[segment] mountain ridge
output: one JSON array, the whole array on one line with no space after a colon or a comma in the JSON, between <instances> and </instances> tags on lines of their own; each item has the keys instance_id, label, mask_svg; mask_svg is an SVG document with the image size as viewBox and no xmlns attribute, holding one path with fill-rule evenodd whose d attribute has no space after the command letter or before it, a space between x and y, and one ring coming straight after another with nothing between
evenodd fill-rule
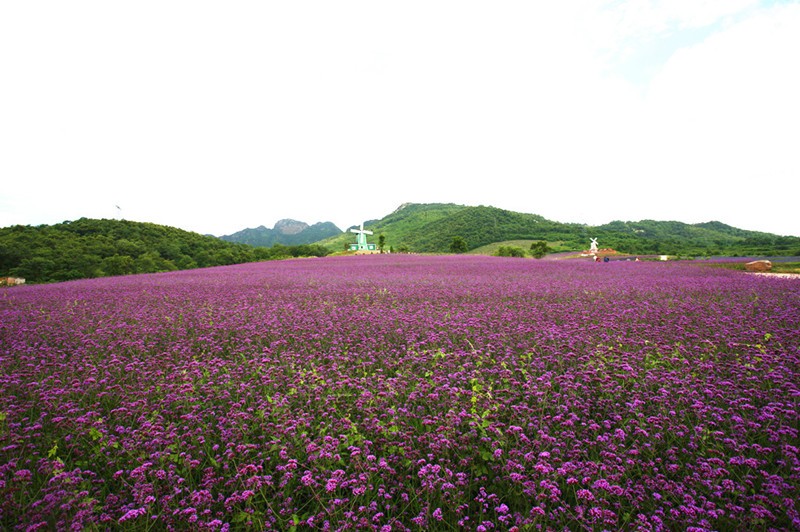
<instances>
[{"instance_id":1,"label":"mountain ridge","mask_svg":"<svg viewBox=\"0 0 800 532\"><path fill-rule=\"evenodd\" d=\"M322 240L340 235L344 232L331 222L320 222L310 225L304 222L286 218L277 221L271 230L264 225L254 228L247 228L232 234L219 237L222 241L245 244L257 247L271 247L277 244L290 246L312 244Z\"/></svg>"},{"instance_id":2,"label":"mountain ridge","mask_svg":"<svg viewBox=\"0 0 800 532\"><path fill-rule=\"evenodd\" d=\"M386 248L405 251L442 253L448 251L453 238L460 237L466 241L468 249L473 249L495 242L515 240L540 240L552 243L554 249L568 251L588 248L590 238L598 238L601 246L632 254L707 255L800 255L800 238L737 228L718 221L689 224L677 221L642 220L638 221L614 221L597 226L553 221L536 214L514 212L489 206L467 206L450 203L404 203L382 219L365 222L365 229L373 231L375 241L383 234ZM351 235L344 233L318 242L335 252L343 249L352 239Z\"/></svg>"},{"instance_id":3,"label":"mountain ridge","mask_svg":"<svg viewBox=\"0 0 800 532\"><path fill-rule=\"evenodd\" d=\"M30 282L51 282L82 278L157 272L302 256L323 256L334 252L343 253L355 239L353 234L344 232L328 221L311 225L291 219L281 220L270 230L263 226L250 230L270 234L274 243L271 247L255 246L150 223L119 220L97 220L82 218L49 226L12 226L0 229L0 276L25 277ZM545 241L554 252L583 250L589 247L590 238L597 238L601 247L638 255L662 254L686 257L727 256L733 257L800 256L800 238L737 228L718 221L691 224L675 221L642 220L635 222L617 220L598 226L556 222L535 214L520 213L487 206L466 206L450 203L408 204L402 205L383 218L365 222L365 229L371 230L370 243L384 242L384 250L429 253L448 253L456 237L464 241L468 252L491 244L513 242L526 247L536 241ZM291 245L275 242L277 238L291 239L304 238L306 243ZM309 242L325 232L330 236Z\"/></svg>"}]
</instances>

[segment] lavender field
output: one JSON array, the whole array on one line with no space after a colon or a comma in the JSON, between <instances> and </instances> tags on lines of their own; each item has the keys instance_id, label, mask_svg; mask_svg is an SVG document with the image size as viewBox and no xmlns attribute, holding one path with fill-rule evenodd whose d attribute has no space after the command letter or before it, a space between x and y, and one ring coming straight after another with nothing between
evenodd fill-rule
<instances>
[{"instance_id":1,"label":"lavender field","mask_svg":"<svg viewBox=\"0 0 800 532\"><path fill-rule=\"evenodd\" d=\"M429 257L387 255L295 260L14 288L0 291L0 529L11 530L623 530L800 530L800 281L755 276L696 264L616 262L605 264L457 256Z\"/></svg>"}]
</instances>

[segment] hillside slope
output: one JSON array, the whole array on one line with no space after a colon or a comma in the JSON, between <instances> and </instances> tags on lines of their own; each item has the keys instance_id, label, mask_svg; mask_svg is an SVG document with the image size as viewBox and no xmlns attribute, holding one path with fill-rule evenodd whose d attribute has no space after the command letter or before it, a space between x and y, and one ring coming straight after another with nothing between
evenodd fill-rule
<instances>
[{"instance_id":1,"label":"hillside slope","mask_svg":"<svg viewBox=\"0 0 800 532\"><path fill-rule=\"evenodd\" d=\"M796 255L800 252L800 238L782 236L737 228L715 221L696 224L691 224L675 221L642 220L637 222L626 222L616 221L594 228L593 234L601 238L601 245L612 247L621 251L626 249L630 253L658 253L688 255Z\"/></svg>"},{"instance_id":2,"label":"hillside slope","mask_svg":"<svg viewBox=\"0 0 800 532\"><path fill-rule=\"evenodd\" d=\"M373 231L374 235L368 240L377 242L380 233L387 237L387 248L390 246L396 249L405 248L415 251L423 251L414 245L417 235L425 231L428 224L447 218L468 207L452 204L420 204L406 203L380 220L365 221L365 229ZM336 237L323 240L317 243L327 247L333 251L339 251L347 248L350 243L355 242L355 235L349 232L349 227L348 231Z\"/></svg>"},{"instance_id":3,"label":"hillside slope","mask_svg":"<svg viewBox=\"0 0 800 532\"><path fill-rule=\"evenodd\" d=\"M470 250L492 243L516 240L542 240L552 243L556 250L579 250L588 248L590 238L597 238L602 247L633 254L707 255L800 255L800 237L787 237L735 228L715 221L698 224L687 224L682 222L645 220L637 222L616 221L600 226L591 226L552 221L538 215L514 212L487 206L464 206L452 204L404 204L388 216L365 224L365 228L374 231L374 241L383 233L388 248L418 252L447 253L454 237L462 237ZM337 237L318 242L335 252L342 249L355 237L346 233Z\"/></svg>"},{"instance_id":4,"label":"hillside slope","mask_svg":"<svg viewBox=\"0 0 800 532\"><path fill-rule=\"evenodd\" d=\"M293 256L325 255L328 251L319 246L307 245L288 247L256 248L243 244L226 242L217 238L157 224L114 220L82 219L49 226L14 226L0 229L0 276L24 277L28 282L39 283L137 273L150 273L239 263Z\"/></svg>"}]
</instances>

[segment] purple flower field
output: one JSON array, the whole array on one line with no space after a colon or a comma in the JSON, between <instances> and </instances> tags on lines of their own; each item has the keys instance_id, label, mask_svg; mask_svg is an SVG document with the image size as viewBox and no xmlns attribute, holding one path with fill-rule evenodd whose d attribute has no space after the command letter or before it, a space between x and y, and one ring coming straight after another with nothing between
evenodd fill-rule
<instances>
[{"instance_id":1,"label":"purple flower field","mask_svg":"<svg viewBox=\"0 0 800 532\"><path fill-rule=\"evenodd\" d=\"M800 518L800 283L688 263L562 262L463 256L429 257L388 255L294 260L0 290L0 530L364 530L799 530Z\"/></svg>"}]
</instances>

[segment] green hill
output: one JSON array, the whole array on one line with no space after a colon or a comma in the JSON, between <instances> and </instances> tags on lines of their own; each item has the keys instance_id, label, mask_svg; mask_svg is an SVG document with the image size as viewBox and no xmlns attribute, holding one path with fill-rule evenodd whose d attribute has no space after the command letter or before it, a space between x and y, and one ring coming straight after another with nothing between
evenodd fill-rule
<instances>
[{"instance_id":1,"label":"green hill","mask_svg":"<svg viewBox=\"0 0 800 532\"><path fill-rule=\"evenodd\" d=\"M581 250L588 248L589 238L598 238L601 247L632 254L663 254L687 256L723 255L734 256L767 255L800 255L800 238L781 236L735 228L715 221L698 224L687 224L682 222L645 220L637 222L616 221L600 226L555 222L534 214L520 213L487 206L464 206L452 204L405 204L384 218L365 223L365 228L374 231L372 239L376 241L381 234L385 237L386 247L399 251L446 253L454 237L462 237L470 250L505 241L547 241L555 251ZM318 242L333 251L341 251L354 239L353 235L347 233Z\"/></svg>"},{"instance_id":2,"label":"green hill","mask_svg":"<svg viewBox=\"0 0 800 532\"><path fill-rule=\"evenodd\" d=\"M738 229L716 221L694 224L671 221L644 220L636 222L616 221L596 227L550 221L538 215L514 212L487 206L474 207L451 204L405 204L382 219L365 222L365 228L375 232L369 241L377 243L382 234L386 250L437 253L448 253L455 237L462 239L472 253L490 253L509 242L526 250L533 241L546 241L555 252L587 249L590 237L597 238L601 248L612 248L622 253L643 255L662 254L685 256L800 256L800 238ZM294 237L308 239L310 234L337 234L312 244L284 245L276 242L270 247L255 247L156 224L113 220L82 219L49 226L14 226L0 229L0 276L24 277L30 282L49 282L83 278L177 270L298 256L318 256L343 251L356 237L320 223L313 226L291 220L282 220L272 231L281 233L287 243Z\"/></svg>"},{"instance_id":3,"label":"green hill","mask_svg":"<svg viewBox=\"0 0 800 532\"><path fill-rule=\"evenodd\" d=\"M468 207L452 204L414 204L408 203L402 205L390 214L379 220L365 221L365 229L373 230L374 234L369 241L376 241L380 234L384 234L387 238L387 245L397 249L404 247L414 251L424 251L415 245L417 235L425 230L425 227L429 224L448 217ZM317 243L323 245L334 251L339 251L346 249L347 245L355 241L355 237L352 233L346 232L336 237L323 240Z\"/></svg>"},{"instance_id":4,"label":"green hill","mask_svg":"<svg viewBox=\"0 0 800 532\"><path fill-rule=\"evenodd\" d=\"M593 234L599 238L602 245L626 252L644 254L649 253L691 256L696 255L717 255L740 256L765 255L800 255L800 238L778 235L735 228L716 221L694 224L687 224L675 221L642 220L638 222L626 222L616 221L594 228Z\"/></svg>"},{"instance_id":5,"label":"green hill","mask_svg":"<svg viewBox=\"0 0 800 532\"><path fill-rule=\"evenodd\" d=\"M19 225L0 229L0 276L24 277L28 282L48 282L136 273L147 273L232 264L293 256L326 255L328 250L319 246L309 245L288 247L279 245L272 248L256 248L243 244L226 242L216 238L161 225L128 221L87 219L83 218L54 225L28 226Z\"/></svg>"}]
</instances>

